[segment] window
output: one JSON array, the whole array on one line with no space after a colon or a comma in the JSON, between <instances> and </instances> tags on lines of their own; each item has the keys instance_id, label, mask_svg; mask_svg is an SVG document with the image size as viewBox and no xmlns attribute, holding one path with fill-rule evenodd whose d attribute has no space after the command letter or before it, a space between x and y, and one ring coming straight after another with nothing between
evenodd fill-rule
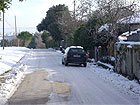
<instances>
[{"instance_id":1,"label":"window","mask_svg":"<svg viewBox=\"0 0 140 105\"><path fill-rule=\"evenodd\" d=\"M80 48L71 48L70 51L70 53L84 53L84 50Z\"/></svg>"}]
</instances>

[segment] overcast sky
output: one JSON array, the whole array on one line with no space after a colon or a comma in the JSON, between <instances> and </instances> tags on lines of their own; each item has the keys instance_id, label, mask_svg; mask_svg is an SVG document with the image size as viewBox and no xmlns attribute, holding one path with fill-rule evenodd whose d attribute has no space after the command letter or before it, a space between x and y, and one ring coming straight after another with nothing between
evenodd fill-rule
<instances>
[{"instance_id":1,"label":"overcast sky","mask_svg":"<svg viewBox=\"0 0 140 105\"><path fill-rule=\"evenodd\" d=\"M17 21L17 29L18 33L20 31L28 30L26 31L34 32L36 31L36 27L41 21L45 16L46 15L46 11L51 7L54 5L63 4L64 4L70 8L72 9L73 7L72 2L73 4L73 0L27 0L23 2L18 2L18 0L13 0L12 3L11 7L6 11L5 16L5 32L14 32L15 17L16 15ZM2 22L0 22L0 33L2 33Z\"/></svg>"},{"instance_id":2,"label":"overcast sky","mask_svg":"<svg viewBox=\"0 0 140 105\"><path fill-rule=\"evenodd\" d=\"M19 32L24 31L26 30L30 32L35 32L36 30L37 32L36 27L41 21L45 16L47 11L48 11L48 9L54 5L63 4L64 4L69 7L70 10L73 10L73 1L75 0L24 0L24 2L19 2L19 0L12 0L12 4L8 10L6 11L5 16L5 30L6 34L8 32L14 32L15 19L14 19L16 15L17 21L17 31ZM2 33L2 22L0 22L0 33ZM128 1L130 0L125 0Z\"/></svg>"}]
</instances>

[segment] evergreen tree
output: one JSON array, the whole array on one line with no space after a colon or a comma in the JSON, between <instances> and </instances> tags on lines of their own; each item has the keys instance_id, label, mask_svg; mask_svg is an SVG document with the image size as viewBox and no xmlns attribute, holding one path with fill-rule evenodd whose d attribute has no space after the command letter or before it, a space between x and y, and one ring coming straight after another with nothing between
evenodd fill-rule
<instances>
[{"instance_id":1,"label":"evergreen tree","mask_svg":"<svg viewBox=\"0 0 140 105\"><path fill-rule=\"evenodd\" d=\"M36 40L35 36L33 36L30 43L29 44L28 48L32 48L35 49L37 44L36 43L36 42L35 38Z\"/></svg>"},{"instance_id":2,"label":"evergreen tree","mask_svg":"<svg viewBox=\"0 0 140 105\"><path fill-rule=\"evenodd\" d=\"M32 34L26 31L22 31L24 32L19 33L17 37L19 40L20 38L20 40L22 43L21 42L22 46L26 46L27 47L31 40L32 36Z\"/></svg>"},{"instance_id":3,"label":"evergreen tree","mask_svg":"<svg viewBox=\"0 0 140 105\"><path fill-rule=\"evenodd\" d=\"M46 16L37 27L37 28L39 32L45 30L47 30L55 41L59 43L61 40L65 40L70 39L68 38L72 35L73 31L73 26L70 26L72 22L72 18L69 11L67 6L63 5L59 4L61 5L57 5L50 8L47 12Z\"/></svg>"}]
</instances>

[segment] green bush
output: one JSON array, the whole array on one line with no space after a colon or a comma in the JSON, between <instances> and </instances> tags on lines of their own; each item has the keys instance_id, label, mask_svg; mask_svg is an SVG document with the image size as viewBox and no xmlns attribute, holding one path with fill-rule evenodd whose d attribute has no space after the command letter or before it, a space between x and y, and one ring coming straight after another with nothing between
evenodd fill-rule
<instances>
[{"instance_id":1,"label":"green bush","mask_svg":"<svg viewBox=\"0 0 140 105\"><path fill-rule=\"evenodd\" d=\"M53 48L57 46L57 43L53 40L48 40L45 42L46 48Z\"/></svg>"}]
</instances>

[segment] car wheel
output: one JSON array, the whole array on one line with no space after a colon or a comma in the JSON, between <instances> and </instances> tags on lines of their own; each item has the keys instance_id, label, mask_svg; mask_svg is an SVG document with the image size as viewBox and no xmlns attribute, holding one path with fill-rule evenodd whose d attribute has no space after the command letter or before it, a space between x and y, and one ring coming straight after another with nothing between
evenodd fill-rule
<instances>
[{"instance_id":1,"label":"car wheel","mask_svg":"<svg viewBox=\"0 0 140 105\"><path fill-rule=\"evenodd\" d=\"M87 65L87 63L85 63L84 66L85 68Z\"/></svg>"},{"instance_id":2,"label":"car wheel","mask_svg":"<svg viewBox=\"0 0 140 105\"><path fill-rule=\"evenodd\" d=\"M66 66L68 66L68 63L66 62L63 64Z\"/></svg>"},{"instance_id":3,"label":"car wheel","mask_svg":"<svg viewBox=\"0 0 140 105\"><path fill-rule=\"evenodd\" d=\"M62 63L63 64L64 64L63 60Z\"/></svg>"}]
</instances>

